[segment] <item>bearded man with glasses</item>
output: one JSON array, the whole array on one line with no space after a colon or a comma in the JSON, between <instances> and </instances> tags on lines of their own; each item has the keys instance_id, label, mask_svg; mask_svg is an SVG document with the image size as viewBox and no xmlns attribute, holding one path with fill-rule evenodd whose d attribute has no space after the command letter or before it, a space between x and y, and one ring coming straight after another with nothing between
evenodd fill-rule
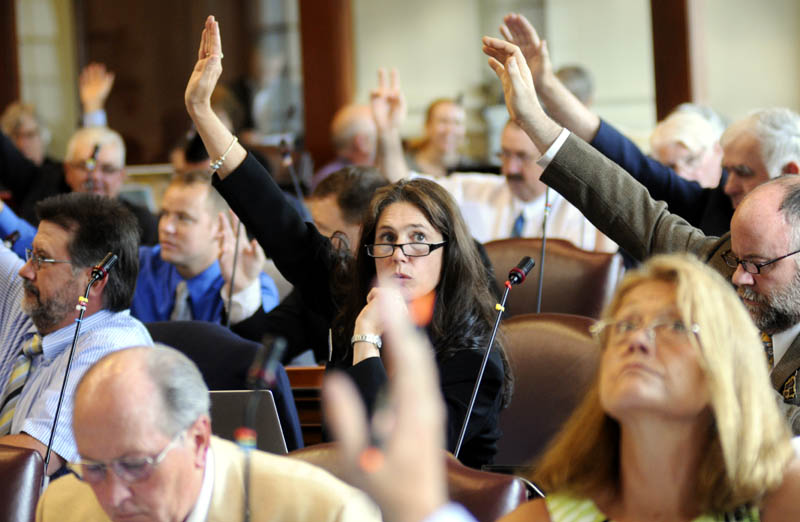
<instances>
[{"instance_id":1,"label":"bearded man with glasses","mask_svg":"<svg viewBox=\"0 0 800 522\"><path fill-rule=\"evenodd\" d=\"M36 516L38 521L135 520L171 521L240 520L245 510L244 498L249 498L250 520L335 521L379 521L378 509L363 494L320 469L301 461L252 450L249 457L249 496L244 493L244 455L235 444L211 436L208 390L198 369L185 355L169 347L157 345L117 351L101 360L84 375L76 390L73 425L81 460L71 465L76 474L53 482L40 500Z\"/></svg>"},{"instance_id":2,"label":"bearded man with glasses","mask_svg":"<svg viewBox=\"0 0 800 522\"><path fill-rule=\"evenodd\" d=\"M483 51L490 56L490 64L502 82L510 114L543 153L539 165L543 170L541 179L584 213L596 226L636 259L641 260L656 253L692 252L731 280L754 322L761 332L772 385L780 396L781 405L795 435L800 435L800 283L800 259L794 255L800 247L800 176L790 174L775 178L751 189L736 206L729 232L720 237L707 236L680 217L669 212L665 203L651 198L647 190L618 165L608 160L598 151L551 119L540 104L528 65L519 47L495 38L485 37ZM797 143L799 137L795 134L790 137Z\"/></svg>"}]
</instances>

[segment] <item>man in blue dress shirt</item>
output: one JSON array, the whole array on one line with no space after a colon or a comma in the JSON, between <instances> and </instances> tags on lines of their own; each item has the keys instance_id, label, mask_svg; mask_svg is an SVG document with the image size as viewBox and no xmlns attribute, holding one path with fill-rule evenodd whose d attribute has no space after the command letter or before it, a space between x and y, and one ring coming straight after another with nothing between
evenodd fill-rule
<instances>
[{"instance_id":1,"label":"man in blue dress shirt","mask_svg":"<svg viewBox=\"0 0 800 522\"><path fill-rule=\"evenodd\" d=\"M140 271L131 310L134 316L145 322L175 319L220 322L227 316L235 323L255 313L261 305L266 313L279 303L277 288L271 278L262 271L263 253L255 242L242 238L235 272L231 310L227 309L233 262L234 234L227 218L228 206L211 186L209 173L202 171L175 174L163 197L158 229L159 245L151 247L139 247Z\"/></svg>"}]
</instances>

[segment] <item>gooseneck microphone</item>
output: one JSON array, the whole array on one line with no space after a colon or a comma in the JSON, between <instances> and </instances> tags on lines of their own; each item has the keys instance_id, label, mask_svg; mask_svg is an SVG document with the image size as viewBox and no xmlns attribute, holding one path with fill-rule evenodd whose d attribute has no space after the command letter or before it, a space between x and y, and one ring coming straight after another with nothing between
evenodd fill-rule
<instances>
[{"instance_id":1,"label":"gooseneck microphone","mask_svg":"<svg viewBox=\"0 0 800 522\"><path fill-rule=\"evenodd\" d=\"M275 371L288 345L286 339L282 337L277 337L270 341L270 336L265 336L261 347L256 354L248 372L246 380L248 387L252 390L245 409L243 426L235 430L234 438L244 455L244 505L243 522L251 522L250 504L250 451L256 448L257 444L256 418L258 406L262 397L257 391L268 389L274 385L276 377Z\"/></svg>"},{"instance_id":2,"label":"gooseneck microphone","mask_svg":"<svg viewBox=\"0 0 800 522\"><path fill-rule=\"evenodd\" d=\"M508 280L511 285L517 285L524 282L528 274L533 268L535 265L535 261L528 256L524 256L517 266L511 269L508 276Z\"/></svg>"},{"instance_id":3,"label":"gooseneck microphone","mask_svg":"<svg viewBox=\"0 0 800 522\"><path fill-rule=\"evenodd\" d=\"M496 336L503 313L505 310L505 305L507 298L512 286L520 284L525 280L528 273L532 270L535 265L535 261L526 255L509 273L509 278L504 284L505 290L500 303L496 304L496 309L498 313L491 335L488 346L484 355L480 368L472 393L462 426L454 453L454 455L457 459L460 452L477 395Z\"/></svg>"},{"instance_id":4,"label":"gooseneck microphone","mask_svg":"<svg viewBox=\"0 0 800 522\"><path fill-rule=\"evenodd\" d=\"M98 265L94 266L92 272L92 279L89 284L92 285L101 279L105 278L111 268L116 264L119 259L117 255L111 252L108 252Z\"/></svg>"},{"instance_id":5,"label":"gooseneck microphone","mask_svg":"<svg viewBox=\"0 0 800 522\"><path fill-rule=\"evenodd\" d=\"M10 234L4 238L3 238L2 242L5 247L9 249L13 248L13 247L19 239L21 234L17 229Z\"/></svg>"},{"instance_id":6,"label":"gooseneck microphone","mask_svg":"<svg viewBox=\"0 0 800 522\"><path fill-rule=\"evenodd\" d=\"M78 296L78 303L75 308L79 313L76 322L76 326L74 335L70 349L63 381L59 395L44 462L44 472L42 482L42 490L46 486L48 477L48 469L52 451L52 447L70 371L83 318L85 313L90 291L93 285L107 276L112 267L116 264L119 259L117 255L112 252L108 252L101 262L96 265L92 268L92 273L83 296Z\"/></svg>"}]
</instances>

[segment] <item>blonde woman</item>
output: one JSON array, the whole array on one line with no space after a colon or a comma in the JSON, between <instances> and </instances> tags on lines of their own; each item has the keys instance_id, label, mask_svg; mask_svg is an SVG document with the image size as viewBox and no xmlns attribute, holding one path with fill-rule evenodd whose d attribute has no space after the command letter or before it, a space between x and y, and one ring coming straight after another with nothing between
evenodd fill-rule
<instances>
[{"instance_id":1,"label":"blonde woman","mask_svg":"<svg viewBox=\"0 0 800 522\"><path fill-rule=\"evenodd\" d=\"M657 256L625 278L596 330L603 350L598 374L585 398L536 467L532 479L548 493L547 498L527 503L505 518L510 521L712 521L717 520L772 521L800 520L800 465L791 447L789 430L779 412L774 393L769 383L765 358L758 334L740 300L721 276L699 261L683 256Z\"/></svg>"}]
</instances>

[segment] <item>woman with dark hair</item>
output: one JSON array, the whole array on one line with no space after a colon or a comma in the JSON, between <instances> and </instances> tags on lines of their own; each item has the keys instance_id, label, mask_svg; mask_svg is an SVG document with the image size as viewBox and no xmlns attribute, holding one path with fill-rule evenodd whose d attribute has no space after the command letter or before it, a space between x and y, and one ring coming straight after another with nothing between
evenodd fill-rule
<instances>
[{"instance_id":1,"label":"woman with dark hair","mask_svg":"<svg viewBox=\"0 0 800 522\"><path fill-rule=\"evenodd\" d=\"M331 241L302 219L288 206L271 178L239 144L210 108L209 97L221 72L222 56L218 25L210 16L203 32L198 61L186 90L186 107L212 158L218 177L214 184L286 277L314 310L332 321L331 366L344 368L357 382L370 412L387 377L380 355L382 324L378 317L378 303L387 299L404 303L416 324L426 330L434 346L448 417L448 450L454 449L491 332L494 302L480 258L456 205L447 192L433 182L421 179L393 184L376 192L364 221L355 259L339 264L341 253L332 252ZM498 416L511 394L511 378L500 341L490 357L460 455L463 463L477 467L492 461L499 435Z\"/></svg>"}]
</instances>

